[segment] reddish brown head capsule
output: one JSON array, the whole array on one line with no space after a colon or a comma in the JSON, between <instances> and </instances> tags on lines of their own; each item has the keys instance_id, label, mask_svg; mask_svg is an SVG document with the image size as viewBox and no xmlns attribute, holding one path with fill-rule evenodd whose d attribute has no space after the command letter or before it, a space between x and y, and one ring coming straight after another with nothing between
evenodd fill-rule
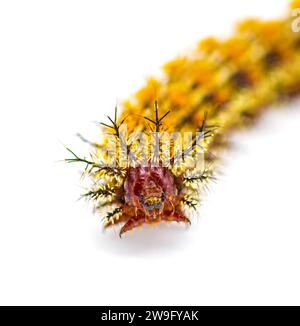
<instances>
[{"instance_id":1,"label":"reddish brown head capsule","mask_svg":"<svg viewBox=\"0 0 300 326\"><path fill-rule=\"evenodd\" d=\"M157 167L147 166L145 167L141 167L131 168L128 172L124 185L125 201L122 211L123 214L128 215L134 207L134 214L125 224L120 231L120 235L144 223L153 223L165 220L165 221L190 222L183 214L180 209L179 203L178 192L174 178L166 167Z\"/></svg>"}]
</instances>

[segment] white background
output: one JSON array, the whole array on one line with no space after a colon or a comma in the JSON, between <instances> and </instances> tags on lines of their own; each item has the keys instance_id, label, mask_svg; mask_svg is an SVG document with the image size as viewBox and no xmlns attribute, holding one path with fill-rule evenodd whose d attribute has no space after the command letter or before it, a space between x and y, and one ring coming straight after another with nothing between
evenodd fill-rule
<instances>
[{"instance_id":1,"label":"white background","mask_svg":"<svg viewBox=\"0 0 300 326\"><path fill-rule=\"evenodd\" d=\"M115 305L120 304L169 305L225 305L300 304L300 267L299 256L300 242L299 171L300 101L267 113L256 127L234 136L234 149L227 154L222 176L204 200L200 214L190 229L174 225L144 228L120 240L114 231L103 234L99 216L93 215L85 201L77 201L80 193L79 167L56 162L68 156L61 143L66 144L81 154L87 153L87 149L74 135L79 131L90 137L96 137L97 131L92 121L103 120L104 113L112 112L115 104L131 94L142 85L146 75L158 73L161 64L184 52L202 37L210 35L229 35L234 22L250 15L266 18L277 17L287 10L287 0L207 1L192 0L136 1L12 1L0 3L0 129L1 153L0 168L0 304L77 305Z\"/></svg>"}]
</instances>

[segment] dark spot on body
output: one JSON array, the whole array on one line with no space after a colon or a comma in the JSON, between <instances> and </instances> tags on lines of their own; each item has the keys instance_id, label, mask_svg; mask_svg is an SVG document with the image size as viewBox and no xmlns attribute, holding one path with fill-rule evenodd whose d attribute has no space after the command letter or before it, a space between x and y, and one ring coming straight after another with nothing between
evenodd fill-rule
<instances>
[{"instance_id":1,"label":"dark spot on body","mask_svg":"<svg viewBox=\"0 0 300 326\"><path fill-rule=\"evenodd\" d=\"M245 72L241 70L239 71L238 71L231 76L229 80L233 87L237 89L247 88L252 86L252 83L246 72Z\"/></svg>"},{"instance_id":2,"label":"dark spot on body","mask_svg":"<svg viewBox=\"0 0 300 326\"><path fill-rule=\"evenodd\" d=\"M279 65L282 61L282 59L279 53L275 50L273 50L266 54L263 59L263 63L264 67L268 70L273 68Z\"/></svg>"},{"instance_id":3,"label":"dark spot on body","mask_svg":"<svg viewBox=\"0 0 300 326\"><path fill-rule=\"evenodd\" d=\"M207 94L203 97L202 102L203 103L214 103L216 99L215 93L213 92L211 92Z\"/></svg>"}]
</instances>

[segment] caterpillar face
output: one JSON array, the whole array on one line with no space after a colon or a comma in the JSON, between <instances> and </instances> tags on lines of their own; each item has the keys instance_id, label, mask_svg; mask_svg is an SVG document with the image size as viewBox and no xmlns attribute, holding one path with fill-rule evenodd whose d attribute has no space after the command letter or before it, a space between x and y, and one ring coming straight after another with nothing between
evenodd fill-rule
<instances>
[{"instance_id":1,"label":"caterpillar face","mask_svg":"<svg viewBox=\"0 0 300 326\"><path fill-rule=\"evenodd\" d=\"M178 202L178 191L175 182L174 177L166 167L154 167L150 166L131 168L128 173L124 183L124 189L126 205L124 209L126 215L126 207L129 214L130 209L134 208L135 213L124 226L121 231L121 234L143 223L151 223L166 220L170 221L176 217L177 222L179 217L180 216L183 221L187 221L177 204Z\"/></svg>"}]
</instances>

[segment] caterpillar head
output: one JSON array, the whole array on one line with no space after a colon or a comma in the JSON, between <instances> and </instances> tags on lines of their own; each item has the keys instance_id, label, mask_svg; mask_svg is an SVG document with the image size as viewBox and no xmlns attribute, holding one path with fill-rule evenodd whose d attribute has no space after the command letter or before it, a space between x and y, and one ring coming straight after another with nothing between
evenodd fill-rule
<instances>
[{"instance_id":1,"label":"caterpillar head","mask_svg":"<svg viewBox=\"0 0 300 326\"><path fill-rule=\"evenodd\" d=\"M128 173L124 185L125 200L128 205L136 207L139 210L143 212L148 219L154 219L161 218L164 210L176 196L178 192L174 180L174 178L170 173L166 167L154 167L150 166L142 167L131 168Z\"/></svg>"},{"instance_id":2,"label":"caterpillar head","mask_svg":"<svg viewBox=\"0 0 300 326\"><path fill-rule=\"evenodd\" d=\"M198 130L205 136L198 138L197 134L188 144L183 144L183 152L177 153L173 150L174 154L165 163L163 159L168 151L168 146L173 146L172 143L164 143L160 136L161 121L168 113L159 118L156 103L155 119L145 118L148 122L153 124L156 137L152 138L148 133L149 139L154 139L156 143L150 143L153 149L159 148L155 156L150 156L146 162L141 163L135 153L136 148L132 144L129 137L125 137L120 130L123 120L118 124L115 112L115 120L109 119L113 126L101 124L112 131L112 142L107 142L102 146L98 145L95 154L91 155L91 159L81 158L69 150L74 157L65 161L70 162L82 162L86 164L85 173L91 176L93 181L93 188L84 196L94 201L96 209L100 209L109 205L115 205L115 209L107 213L105 217L105 225L109 226L120 222L124 222L120 231L120 235L140 225L155 223L161 221L170 221L190 223L183 210L183 206L194 208L199 201L196 183L199 182L203 183L210 177L206 170L202 172L196 169L192 172L188 164L182 163L177 164L181 159L189 156L203 145L198 145L198 140L204 141L212 134L205 124L205 118ZM126 166L111 163L120 161L120 153L124 153L124 144L127 148L125 153L130 157L136 157L132 165L132 160L126 160ZM147 142L145 147L140 148L140 153L147 153L149 148ZM119 149L121 152L115 152L115 160L112 159L114 149ZM139 147L144 143L136 142ZM109 155L104 155L105 150Z\"/></svg>"}]
</instances>

